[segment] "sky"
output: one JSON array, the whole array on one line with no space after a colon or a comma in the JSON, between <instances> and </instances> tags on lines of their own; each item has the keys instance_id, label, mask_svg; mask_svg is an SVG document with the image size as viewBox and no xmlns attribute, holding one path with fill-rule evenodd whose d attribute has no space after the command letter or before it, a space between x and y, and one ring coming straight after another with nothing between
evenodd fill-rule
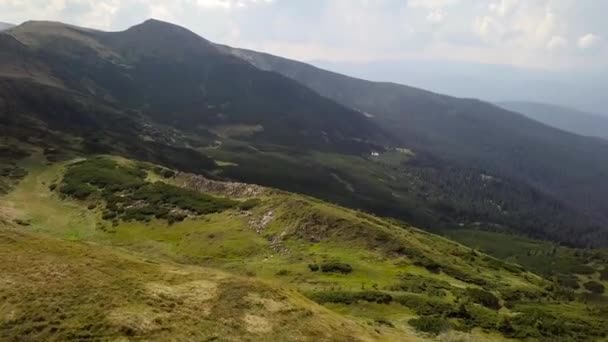
<instances>
[{"instance_id":1,"label":"sky","mask_svg":"<svg viewBox=\"0 0 608 342\"><path fill-rule=\"evenodd\" d=\"M171 0L0 0L0 21L18 24L27 20L53 20L110 31L122 30L150 18L168 21L184 26L214 42L266 52L330 67L338 71L359 71L360 76L383 80L407 82L406 70L390 72L391 65L397 67L408 62L418 62L428 73L424 81L435 88L430 79L438 66L455 79L468 67L481 66L482 71L493 65L509 76L509 68L517 70L524 77L540 77L543 82L562 75L560 81L575 91L587 75L601 75L608 70L608 47L607 0ZM379 65L390 71L375 72ZM469 95L455 91L447 90L460 96ZM594 105L584 109L602 108L603 102L599 107ZM581 98L573 104L586 102ZM491 78L482 80L490 84Z\"/></svg>"}]
</instances>

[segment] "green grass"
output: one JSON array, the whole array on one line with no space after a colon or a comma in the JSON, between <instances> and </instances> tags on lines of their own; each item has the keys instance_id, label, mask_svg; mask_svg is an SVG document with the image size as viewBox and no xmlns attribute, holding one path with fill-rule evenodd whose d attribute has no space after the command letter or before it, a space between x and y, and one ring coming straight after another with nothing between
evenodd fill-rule
<instances>
[{"instance_id":1,"label":"green grass","mask_svg":"<svg viewBox=\"0 0 608 342\"><path fill-rule=\"evenodd\" d=\"M147 261L106 247L37 237L0 228L0 259L13 261L0 263L0 270L3 276L0 282L0 338L4 341L35 340L116 340L123 338L142 340L250 340L255 341L278 340L330 341L351 341L355 339L383 339L382 335L311 303L298 294L276 288L250 278L238 277L212 269Z\"/></svg>"},{"instance_id":2,"label":"green grass","mask_svg":"<svg viewBox=\"0 0 608 342\"><path fill-rule=\"evenodd\" d=\"M455 329L470 331L473 335L482 334L474 328L483 328L489 334L500 333L497 321L514 317L527 305L560 307L566 301L551 282L526 271L520 267L488 256L483 253L396 221L384 219L303 196L271 191L247 209L237 205L217 211L196 213L172 224L165 219L121 220L116 223L101 218L107 210L103 194L128 197L152 204L169 204L180 207L180 201L171 199L176 183L171 177L166 179L151 166L108 157L77 162L66 162L45 166L35 154L22 164L30 172L12 192L3 198L1 203L14 209L15 217L30 224L22 229L67 240L84 241L112 247L163 263L213 267L302 293L314 293L313 298L332 298L335 294L354 299L345 301L319 300L336 311L336 315L372 327L391 337L413 333L406 321L419 316L440 316L451 320ZM74 169L83 168L92 160L96 163L95 169L111 168L111 173L91 171L94 177L78 181L95 187L96 192L81 200L62 196L57 190L51 191L48 185L75 180L67 178ZM343 265L351 272L322 272L323 265ZM582 317L603 322L600 311L589 310L581 312ZM599 278L599 274L584 275L589 280ZM310 270L311 263L320 266L317 271ZM386 295L390 296L390 301L376 300ZM475 302L492 308L487 310ZM196 193L203 198L210 195ZM144 195L137 195L144 188ZM90 168L84 175L90 176Z\"/></svg>"}]
</instances>

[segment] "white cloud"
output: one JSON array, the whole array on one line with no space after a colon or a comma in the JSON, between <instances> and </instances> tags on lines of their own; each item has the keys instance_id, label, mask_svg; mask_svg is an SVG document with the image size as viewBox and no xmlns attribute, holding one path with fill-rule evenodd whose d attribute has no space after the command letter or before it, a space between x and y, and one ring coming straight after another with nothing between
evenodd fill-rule
<instances>
[{"instance_id":1,"label":"white cloud","mask_svg":"<svg viewBox=\"0 0 608 342\"><path fill-rule=\"evenodd\" d=\"M442 8L448 6L452 6L458 4L461 0L409 0L407 3L408 7L413 8L435 9Z\"/></svg>"},{"instance_id":2,"label":"white cloud","mask_svg":"<svg viewBox=\"0 0 608 342\"><path fill-rule=\"evenodd\" d=\"M489 5L490 11L502 17L504 17L510 15L516 8L519 4L519 0L500 0L502 1L492 3Z\"/></svg>"},{"instance_id":3,"label":"white cloud","mask_svg":"<svg viewBox=\"0 0 608 342\"><path fill-rule=\"evenodd\" d=\"M487 16L476 17L474 23L474 32L487 42L492 41L499 40L501 36L505 35L505 28L501 22L492 16L486 15Z\"/></svg>"},{"instance_id":4,"label":"white cloud","mask_svg":"<svg viewBox=\"0 0 608 342\"><path fill-rule=\"evenodd\" d=\"M596 48L599 44L601 38L597 35L590 33L589 33L580 37L578 41L578 47L585 50L590 49Z\"/></svg>"},{"instance_id":5,"label":"white cloud","mask_svg":"<svg viewBox=\"0 0 608 342\"><path fill-rule=\"evenodd\" d=\"M567 39L561 36L554 36L548 41L547 46L547 48L551 50L557 50L566 48L569 44Z\"/></svg>"},{"instance_id":6,"label":"white cloud","mask_svg":"<svg viewBox=\"0 0 608 342\"><path fill-rule=\"evenodd\" d=\"M273 0L196 0L197 5L202 8L207 9L221 9L228 10L238 8L244 8L250 5L269 3L273 3Z\"/></svg>"},{"instance_id":7,"label":"white cloud","mask_svg":"<svg viewBox=\"0 0 608 342\"><path fill-rule=\"evenodd\" d=\"M444 12L440 9L434 9L436 10L432 10L427 16L426 19L431 23L437 24L443 22L445 18L445 16Z\"/></svg>"}]
</instances>

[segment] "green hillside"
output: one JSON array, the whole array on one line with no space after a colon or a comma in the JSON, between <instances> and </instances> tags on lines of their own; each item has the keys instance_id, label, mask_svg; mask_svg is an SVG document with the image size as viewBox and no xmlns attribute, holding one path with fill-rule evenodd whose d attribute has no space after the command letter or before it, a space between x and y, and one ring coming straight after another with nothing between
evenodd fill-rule
<instances>
[{"instance_id":1,"label":"green hillside","mask_svg":"<svg viewBox=\"0 0 608 342\"><path fill-rule=\"evenodd\" d=\"M460 215L468 221L504 225L510 230L540 238L584 246L606 246L608 235L606 231L608 208L604 197L608 192L604 179L608 173L608 143L594 138L583 137L548 126L519 114L476 99L461 99L399 84L363 80L320 69L305 63L253 51L219 46L226 51L264 70L274 71L298 81L330 99L361 112L398 138L399 142L416 153L421 172L427 178L443 179L457 187L454 194L446 194L438 204L423 197L418 202L434 211L436 217ZM484 174L508 183L507 187L515 186L514 190L495 190L505 196L499 200L491 199L465 181L473 173ZM477 207L490 200L505 210L481 211ZM437 204L445 210L437 210Z\"/></svg>"},{"instance_id":2,"label":"green hillside","mask_svg":"<svg viewBox=\"0 0 608 342\"><path fill-rule=\"evenodd\" d=\"M3 254L33 253L1 266L11 281L30 285L22 287L2 287L3 295L14 300L4 307L3 333L10 340L22 332L34 337L48 336L56 327L69 336L126 336L161 339L167 334L202 334L214 331L256 340L267 338L290 340L290 336L338 339L330 324L338 324L345 339L391 340L466 337L499 340L503 337L545 339L598 340L605 335L606 314L601 295L590 302L587 290L573 291L527 271L522 266L505 262L405 224L337 206L311 198L248 184L214 181L198 175L178 172L148 163L107 156L70 159L53 163L38 149L22 145L23 154L10 158L14 165L26 171L19 181L12 181L9 192L0 199L3 225ZM80 288L79 295L92 300L76 301L64 313L50 314L48 308L71 292L62 283ZM191 301L208 300L210 291L218 295L197 309L212 307L210 315L180 318L192 309ZM104 307L86 314L88 303L102 301L108 296L115 298ZM36 277L42 268L58 276L46 276L20 282L17 277ZM71 276L87 274L76 282ZM233 323L240 316L246 323ZM44 279L54 286L42 286ZM37 320L35 312L46 315ZM316 306L315 301L331 311Z\"/></svg>"}]
</instances>

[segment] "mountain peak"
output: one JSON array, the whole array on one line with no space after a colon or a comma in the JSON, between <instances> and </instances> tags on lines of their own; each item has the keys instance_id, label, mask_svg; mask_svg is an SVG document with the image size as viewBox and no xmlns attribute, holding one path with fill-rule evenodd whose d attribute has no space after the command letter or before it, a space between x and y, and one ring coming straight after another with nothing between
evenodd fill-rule
<instances>
[{"instance_id":1,"label":"mountain peak","mask_svg":"<svg viewBox=\"0 0 608 342\"><path fill-rule=\"evenodd\" d=\"M140 24L131 27L124 32L136 32L138 33L160 35L156 37L161 39L169 37L173 38L202 40L206 42L209 42L197 34L181 26L171 23L151 18Z\"/></svg>"},{"instance_id":2,"label":"mountain peak","mask_svg":"<svg viewBox=\"0 0 608 342\"><path fill-rule=\"evenodd\" d=\"M191 31L183 27L170 23L154 19L149 19L140 24L131 27L125 31L110 33L111 39L111 43L120 48L130 51L130 53L142 53L149 56L152 55L175 56L199 58L203 55L216 54L218 50L215 45Z\"/></svg>"}]
</instances>

